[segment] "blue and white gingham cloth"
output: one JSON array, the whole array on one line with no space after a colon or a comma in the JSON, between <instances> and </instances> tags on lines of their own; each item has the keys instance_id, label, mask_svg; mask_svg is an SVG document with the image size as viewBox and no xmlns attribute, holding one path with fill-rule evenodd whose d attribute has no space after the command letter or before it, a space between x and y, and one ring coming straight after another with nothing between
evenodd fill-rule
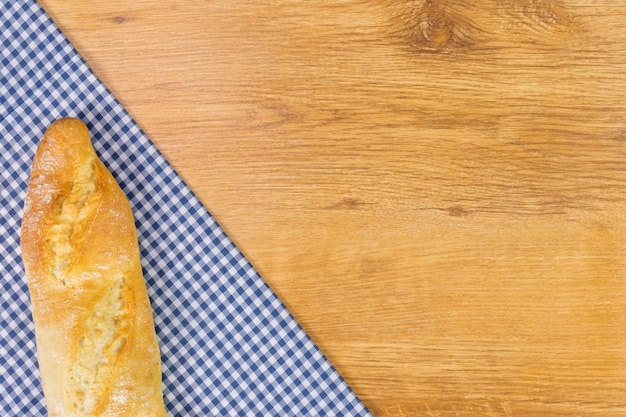
<instances>
[{"instance_id":1,"label":"blue and white gingham cloth","mask_svg":"<svg viewBox=\"0 0 626 417\"><path fill-rule=\"evenodd\" d=\"M88 124L97 151L127 194L135 213L145 277L152 303L163 362L164 396L170 416L371 416L366 409L245 258L124 109L94 75L61 32L34 0L0 1L0 237L0 416L46 416L46 411L39 378L30 304L19 247L20 222L31 162L38 143L48 125L62 116L76 116Z\"/></svg>"}]
</instances>

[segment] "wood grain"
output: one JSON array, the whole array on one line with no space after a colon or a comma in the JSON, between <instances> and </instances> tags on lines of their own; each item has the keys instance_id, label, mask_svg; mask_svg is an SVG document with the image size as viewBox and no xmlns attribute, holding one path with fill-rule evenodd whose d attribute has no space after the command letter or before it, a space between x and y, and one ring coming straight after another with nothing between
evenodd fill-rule
<instances>
[{"instance_id":1,"label":"wood grain","mask_svg":"<svg viewBox=\"0 0 626 417\"><path fill-rule=\"evenodd\" d=\"M288 0L202 1L41 1L96 73L117 96L232 237L375 416L626 416L626 169L626 44L623 39L626 10L622 2L527 0L352 0L309 2Z\"/></svg>"}]
</instances>

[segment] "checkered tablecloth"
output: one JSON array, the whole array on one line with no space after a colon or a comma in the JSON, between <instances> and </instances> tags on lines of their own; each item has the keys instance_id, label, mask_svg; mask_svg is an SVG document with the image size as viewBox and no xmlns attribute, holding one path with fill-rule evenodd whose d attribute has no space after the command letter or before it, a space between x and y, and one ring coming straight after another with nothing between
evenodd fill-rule
<instances>
[{"instance_id":1,"label":"checkered tablecloth","mask_svg":"<svg viewBox=\"0 0 626 417\"><path fill-rule=\"evenodd\" d=\"M38 143L48 125L62 116L75 116L86 122L91 132L96 150L128 196L135 214L144 271L152 304L162 356L165 401L170 416L366 416L370 414L249 263L124 109L94 75L57 27L34 0L0 1L0 236L0 304L0 416L46 416L45 404L40 385L30 304L19 247L20 222L31 162Z\"/></svg>"}]
</instances>

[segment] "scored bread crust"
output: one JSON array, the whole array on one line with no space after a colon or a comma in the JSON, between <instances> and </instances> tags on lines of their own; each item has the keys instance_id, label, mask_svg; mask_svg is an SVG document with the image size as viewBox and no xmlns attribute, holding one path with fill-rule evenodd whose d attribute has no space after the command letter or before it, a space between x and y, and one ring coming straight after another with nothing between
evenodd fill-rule
<instances>
[{"instance_id":1,"label":"scored bread crust","mask_svg":"<svg viewBox=\"0 0 626 417\"><path fill-rule=\"evenodd\" d=\"M134 218L128 200L110 173L98 158L91 143L87 127L79 119L65 118L53 123L45 133L34 158L24 208L21 235L21 248L32 305L40 372L49 417L166 417L161 390L160 357L149 300L141 268Z\"/></svg>"}]
</instances>

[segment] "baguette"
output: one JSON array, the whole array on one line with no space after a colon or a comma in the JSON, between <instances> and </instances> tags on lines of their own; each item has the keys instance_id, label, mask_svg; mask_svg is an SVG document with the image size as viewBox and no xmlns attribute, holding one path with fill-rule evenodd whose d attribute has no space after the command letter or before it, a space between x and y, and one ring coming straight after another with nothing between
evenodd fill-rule
<instances>
[{"instance_id":1,"label":"baguette","mask_svg":"<svg viewBox=\"0 0 626 417\"><path fill-rule=\"evenodd\" d=\"M65 118L53 123L45 133L34 158L24 206L21 235L21 248L32 305L40 374L49 417L166 417L161 388L160 355L148 296L141 269L136 231L132 212L126 197L110 173L98 158L91 143L87 127L79 119Z\"/></svg>"}]
</instances>

